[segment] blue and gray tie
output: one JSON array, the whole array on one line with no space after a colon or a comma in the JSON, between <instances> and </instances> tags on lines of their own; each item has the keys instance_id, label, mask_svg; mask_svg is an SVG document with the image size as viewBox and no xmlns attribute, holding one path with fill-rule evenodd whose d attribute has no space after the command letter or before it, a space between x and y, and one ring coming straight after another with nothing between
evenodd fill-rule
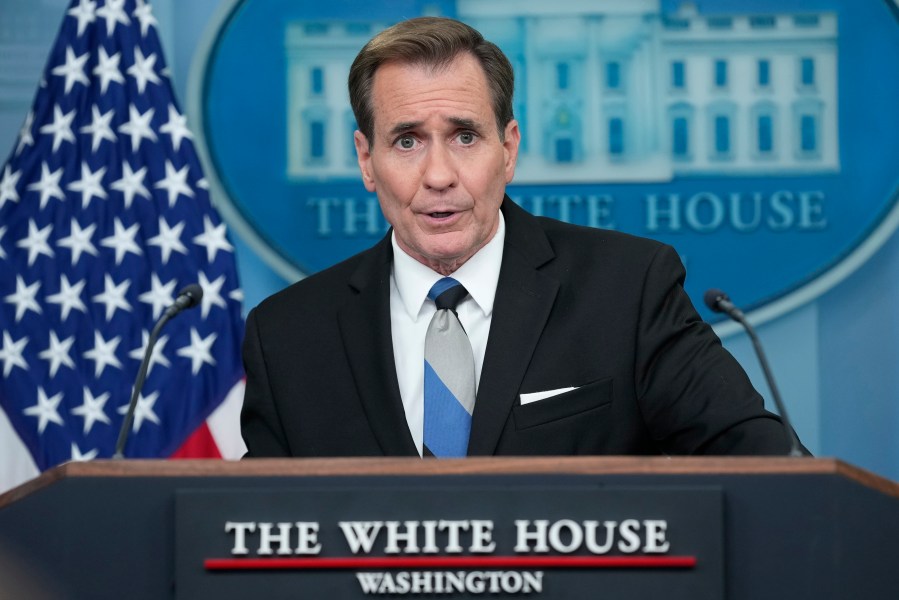
<instances>
[{"instance_id":1,"label":"blue and gray tie","mask_svg":"<svg viewBox=\"0 0 899 600\"><path fill-rule=\"evenodd\" d=\"M455 311L456 307L469 293L456 279L446 277L434 284L427 296L436 303L437 310L430 322L425 341L424 388L424 455L445 458L466 456L471 425L471 420L475 399L475 376L473 355L469 339Z\"/></svg>"}]
</instances>

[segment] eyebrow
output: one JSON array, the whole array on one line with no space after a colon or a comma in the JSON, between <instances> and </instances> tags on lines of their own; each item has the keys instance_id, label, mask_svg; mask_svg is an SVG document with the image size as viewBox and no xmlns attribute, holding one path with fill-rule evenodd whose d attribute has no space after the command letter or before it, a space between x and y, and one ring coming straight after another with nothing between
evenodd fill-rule
<instances>
[{"instance_id":1,"label":"eyebrow","mask_svg":"<svg viewBox=\"0 0 899 600\"><path fill-rule=\"evenodd\" d=\"M393 136L415 129L421 126L424 121L412 121L408 122L401 122L392 127L389 133ZM482 128L480 126L475 120L459 117L450 117L445 120L461 128L472 129L478 131Z\"/></svg>"},{"instance_id":2,"label":"eyebrow","mask_svg":"<svg viewBox=\"0 0 899 600\"><path fill-rule=\"evenodd\" d=\"M401 122L392 127L389 133L391 136L415 129L421 125L424 121L417 121L413 122Z\"/></svg>"}]
</instances>

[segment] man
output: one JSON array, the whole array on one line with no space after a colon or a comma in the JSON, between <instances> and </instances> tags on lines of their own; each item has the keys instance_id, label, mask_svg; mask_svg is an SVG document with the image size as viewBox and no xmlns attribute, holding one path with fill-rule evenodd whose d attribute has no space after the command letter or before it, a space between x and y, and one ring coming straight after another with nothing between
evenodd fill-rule
<instances>
[{"instance_id":1,"label":"man","mask_svg":"<svg viewBox=\"0 0 899 600\"><path fill-rule=\"evenodd\" d=\"M354 60L349 79L351 101L359 128L354 137L363 183L377 198L392 231L374 247L270 297L249 314L244 349L247 385L241 425L250 456L624 454L786 454L789 446L779 419L768 412L740 367L696 313L682 287L685 272L674 250L662 244L624 234L575 226L527 214L504 195L515 169L521 132L512 114L513 69L501 51L468 26L446 18L419 18L390 27L368 43ZM461 290L461 303L438 309L435 286ZM441 342L432 341L432 320L440 335L453 335L453 349L440 355Z\"/></svg>"}]
</instances>

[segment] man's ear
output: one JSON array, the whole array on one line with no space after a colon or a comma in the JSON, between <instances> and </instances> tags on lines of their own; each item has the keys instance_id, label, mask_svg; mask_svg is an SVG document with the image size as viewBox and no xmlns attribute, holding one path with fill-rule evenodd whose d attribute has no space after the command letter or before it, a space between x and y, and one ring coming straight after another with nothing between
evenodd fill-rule
<instances>
[{"instance_id":1,"label":"man's ear","mask_svg":"<svg viewBox=\"0 0 899 600\"><path fill-rule=\"evenodd\" d=\"M503 144L505 155L505 175L506 183L510 183L514 175L520 143L521 135L518 123L514 118L506 126Z\"/></svg>"},{"instance_id":2,"label":"man's ear","mask_svg":"<svg viewBox=\"0 0 899 600\"><path fill-rule=\"evenodd\" d=\"M354 143L357 155L357 159L365 188L370 192L376 191L371 164L371 147L369 142L365 135L357 129L354 133Z\"/></svg>"}]
</instances>

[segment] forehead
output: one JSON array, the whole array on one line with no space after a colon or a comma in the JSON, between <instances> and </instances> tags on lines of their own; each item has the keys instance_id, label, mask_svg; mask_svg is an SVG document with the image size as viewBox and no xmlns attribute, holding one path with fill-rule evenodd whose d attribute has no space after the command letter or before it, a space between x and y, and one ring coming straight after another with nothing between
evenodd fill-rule
<instances>
[{"instance_id":1,"label":"forehead","mask_svg":"<svg viewBox=\"0 0 899 600\"><path fill-rule=\"evenodd\" d=\"M400 62L388 62L379 67L373 79L372 94L372 104L376 132L392 129L399 123L417 123L436 118L445 121L463 119L485 124L492 120L492 107L489 89L483 68L473 55L462 54L446 65L438 67Z\"/></svg>"}]
</instances>

